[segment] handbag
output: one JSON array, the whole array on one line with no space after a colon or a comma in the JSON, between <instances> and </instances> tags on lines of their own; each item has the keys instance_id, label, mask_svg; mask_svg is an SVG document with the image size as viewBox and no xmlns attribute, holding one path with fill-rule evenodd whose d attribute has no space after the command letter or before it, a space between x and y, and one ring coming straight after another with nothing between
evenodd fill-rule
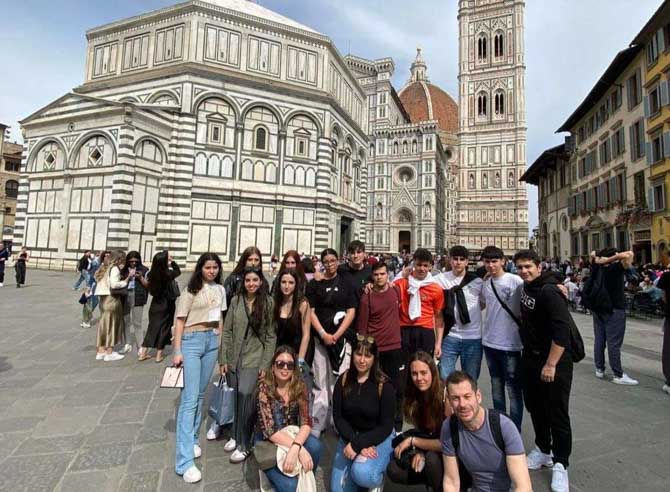
<instances>
[{"instance_id":1,"label":"handbag","mask_svg":"<svg viewBox=\"0 0 670 492\"><path fill-rule=\"evenodd\" d=\"M111 285L111 267L110 270L108 274L108 281L110 285L110 295L120 297L124 297L128 295L128 287L127 282L124 287L118 288L112 288Z\"/></svg>"},{"instance_id":2,"label":"handbag","mask_svg":"<svg viewBox=\"0 0 670 492\"><path fill-rule=\"evenodd\" d=\"M167 299L170 300L176 300L179 296L180 298L180 292L178 284L175 280L171 280L168 284L166 294Z\"/></svg>"},{"instance_id":3,"label":"handbag","mask_svg":"<svg viewBox=\"0 0 670 492\"><path fill-rule=\"evenodd\" d=\"M219 425L227 425L233 422L235 414L235 390L227 384L227 380L225 376L221 376L218 382L212 382L212 391L208 413L211 418Z\"/></svg>"},{"instance_id":4,"label":"handbag","mask_svg":"<svg viewBox=\"0 0 670 492\"><path fill-rule=\"evenodd\" d=\"M184 388L183 371L183 367L168 366L164 370L160 385L161 388L182 389Z\"/></svg>"},{"instance_id":5,"label":"handbag","mask_svg":"<svg viewBox=\"0 0 670 492\"><path fill-rule=\"evenodd\" d=\"M254 456L260 469L264 471L277 466L277 445L268 440L263 440L255 443L254 448Z\"/></svg>"}]
</instances>

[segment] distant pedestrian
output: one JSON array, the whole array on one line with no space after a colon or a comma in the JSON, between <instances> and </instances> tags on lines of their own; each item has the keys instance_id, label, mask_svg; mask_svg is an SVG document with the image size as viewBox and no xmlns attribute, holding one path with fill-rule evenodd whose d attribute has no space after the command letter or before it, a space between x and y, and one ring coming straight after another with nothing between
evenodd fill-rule
<instances>
[{"instance_id":1,"label":"distant pedestrian","mask_svg":"<svg viewBox=\"0 0 670 492\"><path fill-rule=\"evenodd\" d=\"M160 364L164 360L163 351L166 345L170 345L172 336L171 329L173 324L176 302L180 292L175 280L181 273L179 266L174 262L169 252L165 250L156 254L153 259L151 268L147 275L148 289L152 296L152 300L149 310L149 319L148 328L137 359L141 361L151 358L148 352L150 348L156 348L156 362Z\"/></svg>"},{"instance_id":2,"label":"distant pedestrian","mask_svg":"<svg viewBox=\"0 0 670 492\"><path fill-rule=\"evenodd\" d=\"M83 255L80 259L77 264L77 271L79 275L75 283L72 288L74 290L78 290L82 284L88 284L90 274L91 264L92 264L91 257L92 254L90 250L85 250Z\"/></svg>"},{"instance_id":3,"label":"distant pedestrian","mask_svg":"<svg viewBox=\"0 0 670 492\"><path fill-rule=\"evenodd\" d=\"M26 247L22 247L20 252L16 257L14 266L16 275L16 287L19 288L23 285L25 285L27 264L30 255L29 254Z\"/></svg>"},{"instance_id":4,"label":"distant pedestrian","mask_svg":"<svg viewBox=\"0 0 670 492\"><path fill-rule=\"evenodd\" d=\"M276 255L274 253L271 258L271 274L273 277L277 274L278 264L279 266L279 261Z\"/></svg>"},{"instance_id":5,"label":"distant pedestrian","mask_svg":"<svg viewBox=\"0 0 670 492\"><path fill-rule=\"evenodd\" d=\"M148 271L147 267L143 265L141 255L136 251L130 251L127 255L124 269L121 274L128 279L128 293L124 307L125 343L123 354L132 351L131 334L131 330L139 353L139 350L144 339L144 334L142 326L142 320L144 308L148 297L148 282L146 278ZM135 273L132 277L128 274L130 269L134 269Z\"/></svg>"},{"instance_id":6,"label":"distant pedestrian","mask_svg":"<svg viewBox=\"0 0 670 492\"><path fill-rule=\"evenodd\" d=\"M3 241L0 245L0 287L4 286L4 280L6 263L10 256L10 253L8 248Z\"/></svg>"},{"instance_id":7,"label":"distant pedestrian","mask_svg":"<svg viewBox=\"0 0 670 492\"><path fill-rule=\"evenodd\" d=\"M113 347L123 341L123 310L120 296L116 291L121 290L127 287L127 280L121 279L121 270L124 266L125 258L125 251L115 251L106 257L104 262L96 272L96 294L100 296L101 315L97 329L97 351L96 360L103 360L107 362L123 359L123 355L113 351Z\"/></svg>"}]
</instances>

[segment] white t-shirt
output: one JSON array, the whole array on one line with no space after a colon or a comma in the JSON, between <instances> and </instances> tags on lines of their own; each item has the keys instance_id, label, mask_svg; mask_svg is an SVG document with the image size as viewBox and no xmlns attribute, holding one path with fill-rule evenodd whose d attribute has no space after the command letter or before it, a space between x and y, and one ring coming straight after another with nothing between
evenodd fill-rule
<instances>
[{"instance_id":1,"label":"white t-shirt","mask_svg":"<svg viewBox=\"0 0 670 492\"><path fill-rule=\"evenodd\" d=\"M470 319L470 323L463 325L458 314L458 309L456 305L454 308L456 322L447 335L455 338L472 340L473 339L482 339L482 315L480 305L480 296L483 285L482 279L476 278L466 285L463 289ZM434 277L437 283L444 289L449 289L460 284L464 276L457 277L450 271L439 274Z\"/></svg>"},{"instance_id":2,"label":"white t-shirt","mask_svg":"<svg viewBox=\"0 0 670 492\"><path fill-rule=\"evenodd\" d=\"M482 345L491 348L507 351L522 351L522 345L518 326L500 304L493 291L491 285L492 278L488 278L484 283L481 294L481 299L486 306L486 320L483 326L482 335ZM520 318L520 299L523 287L523 280L517 275L505 273L500 277L495 279L495 287L500 298L515 315Z\"/></svg>"}]
</instances>

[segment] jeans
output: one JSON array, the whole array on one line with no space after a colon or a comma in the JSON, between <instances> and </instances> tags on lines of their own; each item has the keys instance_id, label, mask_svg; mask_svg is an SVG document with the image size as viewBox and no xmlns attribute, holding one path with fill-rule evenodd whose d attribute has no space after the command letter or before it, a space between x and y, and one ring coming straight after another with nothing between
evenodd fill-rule
<instances>
[{"instance_id":1,"label":"jeans","mask_svg":"<svg viewBox=\"0 0 670 492\"><path fill-rule=\"evenodd\" d=\"M542 382L541 377L542 368L546 362L546 357L538 356L531 354L524 354L522 361L524 389L523 393L526 406L530 414L535 433L535 442L538 448L545 454L553 453L554 463L561 463L567 469L572 448L572 435L569 411L569 402L573 373L573 363L571 357L566 353L557 363L554 381L550 383Z\"/></svg>"},{"instance_id":2,"label":"jeans","mask_svg":"<svg viewBox=\"0 0 670 492\"><path fill-rule=\"evenodd\" d=\"M521 361L521 352L511 351L504 351L484 346L484 351L489 369L491 381L491 391L493 403L495 409L506 413L506 402L505 387L507 391L510 401L510 409L509 416L521 432L521 427L524 407L523 403L522 386Z\"/></svg>"},{"instance_id":3,"label":"jeans","mask_svg":"<svg viewBox=\"0 0 670 492\"><path fill-rule=\"evenodd\" d=\"M339 439L335 454L331 475L331 492L357 492L358 487L370 489L380 486L383 481L386 469L391 459L393 450L392 445L392 441L396 432L392 432L383 442L376 446L377 459L367 459L359 455L352 461L346 458L343 451L347 444L341 439Z\"/></svg>"},{"instance_id":4,"label":"jeans","mask_svg":"<svg viewBox=\"0 0 670 492\"><path fill-rule=\"evenodd\" d=\"M177 474L182 475L194 464L194 445L198 444L203 401L217 358L220 337L211 330L203 332L187 332L182 335L181 349L184 357L183 368L184 387L181 392L181 396L176 421L176 456L175 469Z\"/></svg>"},{"instance_id":5,"label":"jeans","mask_svg":"<svg viewBox=\"0 0 670 492\"><path fill-rule=\"evenodd\" d=\"M277 466L265 471L266 476L271 483L276 492L296 492L298 481L298 477L290 477L281 472ZM314 466L314 472L317 469L321 455L322 444L320 440L310 435L304 444L304 448L308 451L312 459Z\"/></svg>"},{"instance_id":6,"label":"jeans","mask_svg":"<svg viewBox=\"0 0 670 492\"><path fill-rule=\"evenodd\" d=\"M621 361L621 347L624 339L626 315L624 309L614 309L611 314L605 313L593 313L594 332L595 337L594 344L594 360L596 369L603 371L605 370L605 358L604 353L607 345L608 357L610 365L615 377L621 377L623 373Z\"/></svg>"},{"instance_id":7,"label":"jeans","mask_svg":"<svg viewBox=\"0 0 670 492\"><path fill-rule=\"evenodd\" d=\"M73 290L78 290L83 282L86 285L88 285L89 281L90 274L87 270L83 270L79 272L79 277L73 286Z\"/></svg>"},{"instance_id":8,"label":"jeans","mask_svg":"<svg viewBox=\"0 0 670 492\"><path fill-rule=\"evenodd\" d=\"M483 353L481 339L463 339L447 336L443 339L442 346L442 354L440 358L440 375L443 380L447 378L455 369L457 360L460 356L461 369L467 373L476 380L479 378Z\"/></svg>"}]
</instances>

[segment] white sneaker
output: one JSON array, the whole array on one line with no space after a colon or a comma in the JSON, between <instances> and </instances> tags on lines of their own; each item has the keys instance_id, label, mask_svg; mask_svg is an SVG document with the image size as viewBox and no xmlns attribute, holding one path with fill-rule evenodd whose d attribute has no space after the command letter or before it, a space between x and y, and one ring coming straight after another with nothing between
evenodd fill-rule
<instances>
[{"instance_id":1,"label":"white sneaker","mask_svg":"<svg viewBox=\"0 0 670 492\"><path fill-rule=\"evenodd\" d=\"M214 422L211 425L207 432L206 436L207 440L215 440L218 438L220 430L220 426Z\"/></svg>"},{"instance_id":2,"label":"white sneaker","mask_svg":"<svg viewBox=\"0 0 670 492\"><path fill-rule=\"evenodd\" d=\"M670 385L666 384L664 384L662 388L662 392L663 391L670 395Z\"/></svg>"},{"instance_id":3,"label":"white sneaker","mask_svg":"<svg viewBox=\"0 0 670 492\"><path fill-rule=\"evenodd\" d=\"M195 483L199 482L202 478L202 474L198 468L194 465L187 470L183 475L183 478L186 483Z\"/></svg>"},{"instance_id":4,"label":"white sneaker","mask_svg":"<svg viewBox=\"0 0 670 492\"><path fill-rule=\"evenodd\" d=\"M553 492L569 492L569 481L568 472L561 463L556 463L553 467L552 473L551 490Z\"/></svg>"},{"instance_id":5,"label":"white sneaker","mask_svg":"<svg viewBox=\"0 0 670 492\"><path fill-rule=\"evenodd\" d=\"M604 379L605 375L605 371L603 370L596 369L595 372L595 377L599 379Z\"/></svg>"},{"instance_id":6,"label":"white sneaker","mask_svg":"<svg viewBox=\"0 0 670 492\"><path fill-rule=\"evenodd\" d=\"M537 446L527 455L527 463L528 469L533 470L537 470L544 466L545 467L550 467L554 466L552 458L550 454L546 454L542 452Z\"/></svg>"},{"instance_id":7,"label":"white sneaker","mask_svg":"<svg viewBox=\"0 0 670 492\"><path fill-rule=\"evenodd\" d=\"M194 444L193 450L194 452L194 458L200 458L202 455L202 451L201 447L197 444Z\"/></svg>"},{"instance_id":8,"label":"white sneaker","mask_svg":"<svg viewBox=\"0 0 670 492\"><path fill-rule=\"evenodd\" d=\"M111 354L107 354L103 357L105 362L116 361L123 359L125 356L120 354L116 352L112 352Z\"/></svg>"},{"instance_id":9,"label":"white sneaker","mask_svg":"<svg viewBox=\"0 0 670 492\"><path fill-rule=\"evenodd\" d=\"M621 385L630 385L632 386L637 385L640 383L638 381L630 377L626 374L624 373L621 377L617 378L618 377L614 377L612 380L613 383Z\"/></svg>"},{"instance_id":10,"label":"white sneaker","mask_svg":"<svg viewBox=\"0 0 670 492\"><path fill-rule=\"evenodd\" d=\"M231 455L229 461L234 464L243 463L241 462L245 461L250 454L250 451L243 451L236 449Z\"/></svg>"},{"instance_id":11,"label":"white sneaker","mask_svg":"<svg viewBox=\"0 0 670 492\"><path fill-rule=\"evenodd\" d=\"M230 452L235 451L237 446L235 440L231 438L231 439L228 440L224 446L224 451L226 452Z\"/></svg>"},{"instance_id":12,"label":"white sneaker","mask_svg":"<svg viewBox=\"0 0 670 492\"><path fill-rule=\"evenodd\" d=\"M90 328L91 326L91 324L89 323L84 323L83 326L85 328Z\"/></svg>"},{"instance_id":13,"label":"white sneaker","mask_svg":"<svg viewBox=\"0 0 670 492\"><path fill-rule=\"evenodd\" d=\"M3 287L5 285L2 283L0 283L0 287Z\"/></svg>"},{"instance_id":14,"label":"white sneaker","mask_svg":"<svg viewBox=\"0 0 670 492\"><path fill-rule=\"evenodd\" d=\"M128 344L125 344L123 348L119 350L120 355L121 354L125 354L128 353L132 351L132 345Z\"/></svg>"},{"instance_id":15,"label":"white sneaker","mask_svg":"<svg viewBox=\"0 0 670 492\"><path fill-rule=\"evenodd\" d=\"M106 354L104 352L102 353L96 353L96 360L104 360Z\"/></svg>"},{"instance_id":16,"label":"white sneaker","mask_svg":"<svg viewBox=\"0 0 670 492\"><path fill-rule=\"evenodd\" d=\"M369 492L382 492L384 487L384 476L382 476L382 481L380 485L376 487L372 488L369 489Z\"/></svg>"}]
</instances>

